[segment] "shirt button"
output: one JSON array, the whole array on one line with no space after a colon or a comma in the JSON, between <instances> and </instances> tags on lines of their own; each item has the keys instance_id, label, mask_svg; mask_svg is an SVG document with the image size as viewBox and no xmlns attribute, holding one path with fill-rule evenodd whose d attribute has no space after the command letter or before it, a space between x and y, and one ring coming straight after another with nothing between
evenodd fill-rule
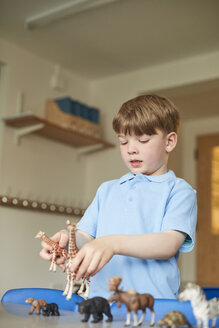
<instances>
[{"instance_id":1,"label":"shirt button","mask_svg":"<svg viewBox=\"0 0 219 328\"><path fill-rule=\"evenodd\" d=\"M131 197L130 196L129 201L132 202L133 198Z\"/></svg>"}]
</instances>

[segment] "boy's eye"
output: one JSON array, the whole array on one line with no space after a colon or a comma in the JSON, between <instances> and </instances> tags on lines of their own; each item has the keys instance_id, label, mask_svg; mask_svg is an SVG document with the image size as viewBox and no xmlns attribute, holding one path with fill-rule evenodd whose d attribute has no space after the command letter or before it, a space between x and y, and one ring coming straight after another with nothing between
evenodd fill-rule
<instances>
[{"instance_id":1,"label":"boy's eye","mask_svg":"<svg viewBox=\"0 0 219 328\"><path fill-rule=\"evenodd\" d=\"M140 144L141 143L145 143L149 142L149 139L139 139Z\"/></svg>"},{"instance_id":2,"label":"boy's eye","mask_svg":"<svg viewBox=\"0 0 219 328\"><path fill-rule=\"evenodd\" d=\"M124 145L127 144L127 139L123 136L118 136L118 138L120 145Z\"/></svg>"},{"instance_id":3,"label":"boy's eye","mask_svg":"<svg viewBox=\"0 0 219 328\"><path fill-rule=\"evenodd\" d=\"M120 141L120 145L124 145L128 143L127 142L126 140L118 140Z\"/></svg>"}]
</instances>

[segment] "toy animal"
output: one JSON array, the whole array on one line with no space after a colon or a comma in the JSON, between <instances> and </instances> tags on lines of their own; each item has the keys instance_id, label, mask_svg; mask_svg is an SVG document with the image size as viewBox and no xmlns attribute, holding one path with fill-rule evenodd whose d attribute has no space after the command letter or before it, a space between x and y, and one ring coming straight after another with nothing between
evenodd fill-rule
<instances>
[{"instance_id":1,"label":"toy animal","mask_svg":"<svg viewBox=\"0 0 219 328\"><path fill-rule=\"evenodd\" d=\"M39 231L36 235L35 238L40 238L47 244L52 247L51 254L52 252L52 257L51 264L49 270L52 271L56 271L56 261L57 257L62 256L67 259L67 254L66 250L60 247L57 243L52 240L47 236L45 234L43 231Z\"/></svg>"},{"instance_id":2,"label":"toy animal","mask_svg":"<svg viewBox=\"0 0 219 328\"><path fill-rule=\"evenodd\" d=\"M162 319L157 323L158 327L162 327L164 326L172 328L183 326L185 326L192 327L190 323L188 321L184 314L178 311L171 311L167 313L166 313Z\"/></svg>"},{"instance_id":3,"label":"toy animal","mask_svg":"<svg viewBox=\"0 0 219 328\"><path fill-rule=\"evenodd\" d=\"M25 303L31 304L31 308L29 314L31 315L34 311L36 308L36 314L39 315L40 313L41 308L44 306L46 306L47 302L46 301L42 299L34 300L34 297L31 297L26 300L25 299Z\"/></svg>"},{"instance_id":4,"label":"toy animal","mask_svg":"<svg viewBox=\"0 0 219 328\"><path fill-rule=\"evenodd\" d=\"M58 244L45 235L44 231L40 231L36 234L35 238L40 238L47 244L52 247L51 254L52 252L52 257L51 264L49 270L52 271L56 271L56 261L57 257L62 256L66 259L67 281L65 289L62 295L67 295L66 300L70 300L72 296L72 293L77 291L78 294L83 296L86 300L88 298L90 281L89 278L83 279L78 290L78 282L75 281L76 273L74 272L70 272L69 268L74 258L79 250L76 245L76 239L75 234L76 230L76 224L67 220L67 227L69 231L69 239L68 254L65 249L61 248ZM77 287L75 291L74 287Z\"/></svg>"},{"instance_id":5,"label":"toy animal","mask_svg":"<svg viewBox=\"0 0 219 328\"><path fill-rule=\"evenodd\" d=\"M141 294L137 293L134 289L131 289L126 291L122 291L122 289L118 289L118 287L121 281L121 277L111 277L108 284L108 289L112 291L116 291L110 297L107 301L111 302L115 301L118 307L120 307L122 301L126 306L128 311L125 326L129 326L130 324L131 314L132 310L134 313L133 318L134 316L134 327L141 325L144 319L146 312L146 308L149 308L152 314L151 319L150 326L153 326L155 322L155 313L153 308L154 306L154 298L152 295L148 294ZM142 310L142 315L139 321L138 320L137 312L138 310Z\"/></svg>"},{"instance_id":6,"label":"toy animal","mask_svg":"<svg viewBox=\"0 0 219 328\"><path fill-rule=\"evenodd\" d=\"M209 319L212 319L212 327L215 327L216 325L217 316L219 316L219 299L215 298L212 299L208 301L207 302L206 297L201 287L193 283L188 283L183 291L179 294L178 299L181 301L190 301L193 311L195 317L197 321L197 327L201 327L202 323L204 328L208 328Z\"/></svg>"},{"instance_id":7,"label":"toy animal","mask_svg":"<svg viewBox=\"0 0 219 328\"><path fill-rule=\"evenodd\" d=\"M93 298L83 301L80 303L75 303L79 305L79 312L84 315L84 319L82 319L82 322L86 322L90 319L90 315L93 315L93 323L96 323L103 320L103 315L104 313L108 317L107 322L112 322L113 318L113 317L110 310L110 306L108 302L105 298L101 297L93 297Z\"/></svg>"},{"instance_id":8,"label":"toy animal","mask_svg":"<svg viewBox=\"0 0 219 328\"><path fill-rule=\"evenodd\" d=\"M59 306L55 303L49 303L49 304L47 303L46 305L41 308L43 309L41 309L44 316L48 316L51 315L49 314L58 316L60 315L58 307Z\"/></svg>"},{"instance_id":9,"label":"toy animal","mask_svg":"<svg viewBox=\"0 0 219 328\"><path fill-rule=\"evenodd\" d=\"M72 262L72 261L78 252L79 250L76 245L76 240L75 233L77 229L76 224L67 220L66 224L69 232L68 256L66 264L67 272L67 281L65 289L63 295L67 295L66 299L68 300L72 298L73 289L75 285L75 279L76 273L74 273L70 272L69 268ZM84 294L83 295L83 296L86 300L88 297L90 281L89 279L83 279L80 287L77 293L80 295Z\"/></svg>"}]
</instances>

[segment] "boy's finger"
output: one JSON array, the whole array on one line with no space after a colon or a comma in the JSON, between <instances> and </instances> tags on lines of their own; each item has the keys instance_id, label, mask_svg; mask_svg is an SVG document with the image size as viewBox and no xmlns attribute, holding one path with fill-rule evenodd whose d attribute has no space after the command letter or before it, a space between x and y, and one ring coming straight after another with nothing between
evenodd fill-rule
<instances>
[{"instance_id":1,"label":"boy's finger","mask_svg":"<svg viewBox=\"0 0 219 328\"><path fill-rule=\"evenodd\" d=\"M43 240L41 243L42 248L47 251L51 251L52 249L52 247L44 242Z\"/></svg>"},{"instance_id":2,"label":"boy's finger","mask_svg":"<svg viewBox=\"0 0 219 328\"><path fill-rule=\"evenodd\" d=\"M81 265L78 270L76 276L76 280L81 280L79 279L85 278L87 270L83 265Z\"/></svg>"},{"instance_id":3,"label":"boy's finger","mask_svg":"<svg viewBox=\"0 0 219 328\"><path fill-rule=\"evenodd\" d=\"M93 271L95 271L97 264L98 266L99 260L96 256L96 259L92 259L92 261L90 261L90 258L85 257L84 256L79 264L76 275L76 280L80 280L82 278L87 278L91 275Z\"/></svg>"},{"instance_id":4,"label":"boy's finger","mask_svg":"<svg viewBox=\"0 0 219 328\"><path fill-rule=\"evenodd\" d=\"M77 272L78 269L82 261L83 257L84 256L80 256L79 252L74 259L73 259L71 264L69 268L72 273Z\"/></svg>"},{"instance_id":5,"label":"boy's finger","mask_svg":"<svg viewBox=\"0 0 219 328\"><path fill-rule=\"evenodd\" d=\"M106 263L104 259L101 259L100 262L99 261L97 268L96 266L96 270L90 275L93 276L97 274L95 273L98 273Z\"/></svg>"},{"instance_id":6,"label":"boy's finger","mask_svg":"<svg viewBox=\"0 0 219 328\"><path fill-rule=\"evenodd\" d=\"M65 231L63 231L63 233L61 235L59 243L60 247L65 248L67 246L68 240L68 233L67 235Z\"/></svg>"},{"instance_id":7,"label":"boy's finger","mask_svg":"<svg viewBox=\"0 0 219 328\"><path fill-rule=\"evenodd\" d=\"M66 266L63 264L59 264L59 266L64 272L66 270Z\"/></svg>"},{"instance_id":8,"label":"boy's finger","mask_svg":"<svg viewBox=\"0 0 219 328\"><path fill-rule=\"evenodd\" d=\"M93 276L94 273L94 271L95 273L98 268L100 264L101 260L101 258L97 256L95 258L94 256L92 260L89 264L88 262L88 267L86 272L84 276L86 277L84 278L88 278L89 276Z\"/></svg>"},{"instance_id":9,"label":"boy's finger","mask_svg":"<svg viewBox=\"0 0 219 328\"><path fill-rule=\"evenodd\" d=\"M46 249L42 249L39 254L40 256L41 257L46 260L50 261L52 258L52 254L46 251L44 250Z\"/></svg>"},{"instance_id":10,"label":"boy's finger","mask_svg":"<svg viewBox=\"0 0 219 328\"><path fill-rule=\"evenodd\" d=\"M57 265L60 265L64 264L65 260L65 259L62 255L61 257L57 257L56 260Z\"/></svg>"},{"instance_id":11,"label":"boy's finger","mask_svg":"<svg viewBox=\"0 0 219 328\"><path fill-rule=\"evenodd\" d=\"M67 230L61 230L51 237L52 240L58 243L60 247L65 248L67 246L68 240L68 234Z\"/></svg>"}]
</instances>

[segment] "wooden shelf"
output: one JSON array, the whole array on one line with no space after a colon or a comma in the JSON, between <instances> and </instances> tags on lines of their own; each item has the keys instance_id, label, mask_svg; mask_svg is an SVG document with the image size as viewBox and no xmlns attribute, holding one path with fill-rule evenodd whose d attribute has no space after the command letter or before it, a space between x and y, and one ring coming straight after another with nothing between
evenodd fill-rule
<instances>
[{"instance_id":1,"label":"wooden shelf","mask_svg":"<svg viewBox=\"0 0 219 328\"><path fill-rule=\"evenodd\" d=\"M26 132L18 134L20 138L23 134L34 133L47 138L78 148L87 146L100 145L101 149L97 150L101 150L109 148L114 147L114 145L108 142L101 139L86 135L68 128L62 127L43 119L28 113L23 114L11 117L3 118L3 120L7 126L9 126L21 130L19 129L31 128ZM34 129L35 125L36 127L35 132Z\"/></svg>"}]
</instances>

